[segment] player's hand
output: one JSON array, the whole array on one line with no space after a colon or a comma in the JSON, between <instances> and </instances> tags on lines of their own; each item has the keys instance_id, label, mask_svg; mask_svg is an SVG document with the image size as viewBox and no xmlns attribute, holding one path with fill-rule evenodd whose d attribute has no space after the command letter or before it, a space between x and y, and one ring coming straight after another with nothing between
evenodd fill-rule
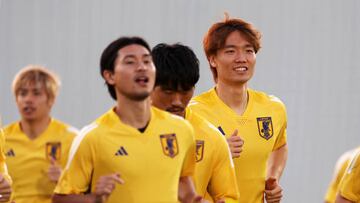
<instances>
[{"instance_id":1,"label":"player's hand","mask_svg":"<svg viewBox=\"0 0 360 203\"><path fill-rule=\"evenodd\" d=\"M115 188L117 182L119 184L124 184L124 180L120 178L120 174L116 173L115 174L105 175L106 176L101 176L96 183L95 190L95 192L94 192L98 200L100 197L102 203L106 202L107 199Z\"/></svg>"},{"instance_id":2,"label":"player's hand","mask_svg":"<svg viewBox=\"0 0 360 203\"><path fill-rule=\"evenodd\" d=\"M57 183L58 179L59 180L62 170L61 166L59 165L53 157L50 157L50 165L48 169L48 176L51 181Z\"/></svg>"},{"instance_id":3,"label":"player's hand","mask_svg":"<svg viewBox=\"0 0 360 203\"><path fill-rule=\"evenodd\" d=\"M202 196L198 195L194 197L192 203L211 203L209 201L205 200Z\"/></svg>"},{"instance_id":4,"label":"player's hand","mask_svg":"<svg viewBox=\"0 0 360 203\"><path fill-rule=\"evenodd\" d=\"M242 148L244 144L244 140L239 136L238 135L238 131L237 128L229 138L227 138L227 141L231 152L232 158L236 158L240 157L240 153L242 152Z\"/></svg>"},{"instance_id":5,"label":"player's hand","mask_svg":"<svg viewBox=\"0 0 360 203\"><path fill-rule=\"evenodd\" d=\"M8 202L11 196L12 191L11 187L9 183L4 177L1 173L0 176L0 202Z\"/></svg>"},{"instance_id":6,"label":"player's hand","mask_svg":"<svg viewBox=\"0 0 360 203\"><path fill-rule=\"evenodd\" d=\"M277 179L271 177L267 179L265 185L265 198L267 203L279 203L282 197L282 189L280 185L278 183Z\"/></svg>"},{"instance_id":7,"label":"player's hand","mask_svg":"<svg viewBox=\"0 0 360 203\"><path fill-rule=\"evenodd\" d=\"M223 199L220 199L215 202L217 203L225 203L227 202Z\"/></svg>"}]
</instances>

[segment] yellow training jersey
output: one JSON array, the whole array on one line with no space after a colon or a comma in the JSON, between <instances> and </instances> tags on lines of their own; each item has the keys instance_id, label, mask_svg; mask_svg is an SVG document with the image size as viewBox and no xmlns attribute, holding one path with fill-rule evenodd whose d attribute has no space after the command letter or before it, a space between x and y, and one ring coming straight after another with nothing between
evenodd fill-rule
<instances>
[{"instance_id":1,"label":"yellow training jersey","mask_svg":"<svg viewBox=\"0 0 360 203\"><path fill-rule=\"evenodd\" d=\"M341 180L339 188L340 192L339 192L341 196L351 201L356 203L360 203L360 148L357 148L357 153L352 160L350 164L346 170L346 172Z\"/></svg>"},{"instance_id":2,"label":"yellow training jersey","mask_svg":"<svg viewBox=\"0 0 360 203\"><path fill-rule=\"evenodd\" d=\"M267 161L270 153L286 144L286 134L287 120L285 107L281 101L275 97L269 96L264 93L248 89L248 102L247 107L243 115L238 115L219 98L214 88L194 98L189 106L194 112L198 113L217 127L220 132L228 137L237 129L244 142L243 150L239 158L233 159L235 166L235 170L240 196L240 203L259 203L263 202L263 195L265 187L265 182Z\"/></svg>"},{"instance_id":3,"label":"yellow training jersey","mask_svg":"<svg viewBox=\"0 0 360 203\"><path fill-rule=\"evenodd\" d=\"M64 168L67 161L68 153L73 139L77 133L76 129L57 120L52 119L46 130L43 133L33 140L29 139L22 131L19 122L13 123L5 128L6 140L5 150L7 158L7 163L10 175L13 180L13 185L14 199L16 203L44 203L51 202L51 196L56 184L50 181L48 177L47 171L50 165L50 157L55 158L58 164L59 164Z\"/></svg>"},{"instance_id":4,"label":"yellow training jersey","mask_svg":"<svg viewBox=\"0 0 360 203\"><path fill-rule=\"evenodd\" d=\"M195 168L195 146L194 133L190 124L183 119L152 107L151 110L151 118L147 127L143 133L132 127L123 123L117 115L112 109L99 118L92 124L84 128L81 132L79 137L75 140L71 150L68 164L55 190L56 194L77 194L89 191L94 192L97 180L102 176L115 173L119 173L125 182L123 185L117 185L112 193L109 197L107 203L117 203L121 202L132 203L154 202L159 203L175 203L178 199L178 186L180 177L192 176Z\"/></svg>"},{"instance_id":5,"label":"yellow training jersey","mask_svg":"<svg viewBox=\"0 0 360 203\"><path fill-rule=\"evenodd\" d=\"M5 146L5 138L4 131L2 127L1 121L1 117L0 120L0 173L11 185L11 179L8 173L7 166L5 162L5 150L4 152Z\"/></svg>"},{"instance_id":6,"label":"yellow training jersey","mask_svg":"<svg viewBox=\"0 0 360 203\"><path fill-rule=\"evenodd\" d=\"M194 176L194 180L197 193L209 200L214 200L225 199L229 202L236 202L239 197L235 174L234 167L228 145L225 138L214 126L204 119L199 116L190 109L188 108L185 115L185 119L191 123L194 129L196 142L196 168Z\"/></svg>"},{"instance_id":7,"label":"yellow training jersey","mask_svg":"<svg viewBox=\"0 0 360 203\"><path fill-rule=\"evenodd\" d=\"M337 192L338 194L339 188L339 184L342 178L345 173L347 167L355 154L356 150L352 150L343 154L338 160L335 167L333 178L330 184L325 197L325 202L328 203L335 203Z\"/></svg>"}]
</instances>

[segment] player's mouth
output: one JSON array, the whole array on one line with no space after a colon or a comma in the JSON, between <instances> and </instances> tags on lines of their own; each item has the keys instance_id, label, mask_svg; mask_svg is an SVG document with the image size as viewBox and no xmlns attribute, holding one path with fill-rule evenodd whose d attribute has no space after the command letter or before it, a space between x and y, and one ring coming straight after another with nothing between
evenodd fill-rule
<instances>
[{"instance_id":1,"label":"player's mouth","mask_svg":"<svg viewBox=\"0 0 360 203\"><path fill-rule=\"evenodd\" d=\"M33 113L36 109L36 108L29 106L27 106L22 109L22 110L25 114L29 114Z\"/></svg>"},{"instance_id":2,"label":"player's mouth","mask_svg":"<svg viewBox=\"0 0 360 203\"><path fill-rule=\"evenodd\" d=\"M148 84L149 80L150 79L146 76L137 76L139 77L135 77L135 82L141 86L146 86Z\"/></svg>"},{"instance_id":3,"label":"player's mouth","mask_svg":"<svg viewBox=\"0 0 360 203\"><path fill-rule=\"evenodd\" d=\"M180 107L169 107L171 108L167 108L166 111L167 111L174 114L180 115L184 112L184 108Z\"/></svg>"},{"instance_id":4,"label":"player's mouth","mask_svg":"<svg viewBox=\"0 0 360 203\"><path fill-rule=\"evenodd\" d=\"M234 67L233 69L234 71L239 73L243 73L247 71L248 71L248 67L244 66L237 66L239 67Z\"/></svg>"}]
</instances>

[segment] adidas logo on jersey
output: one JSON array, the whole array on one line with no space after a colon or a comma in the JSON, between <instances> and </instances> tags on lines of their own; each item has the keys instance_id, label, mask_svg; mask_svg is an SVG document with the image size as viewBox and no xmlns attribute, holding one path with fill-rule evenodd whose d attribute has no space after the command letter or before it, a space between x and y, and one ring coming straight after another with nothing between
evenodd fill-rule
<instances>
[{"instance_id":1,"label":"adidas logo on jersey","mask_svg":"<svg viewBox=\"0 0 360 203\"><path fill-rule=\"evenodd\" d=\"M7 153L6 151L6 156L11 157L15 157L15 154L13 149L10 149Z\"/></svg>"},{"instance_id":2,"label":"adidas logo on jersey","mask_svg":"<svg viewBox=\"0 0 360 203\"><path fill-rule=\"evenodd\" d=\"M122 145L117 151L115 154L115 156L127 156L128 154L124 147Z\"/></svg>"}]
</instances>

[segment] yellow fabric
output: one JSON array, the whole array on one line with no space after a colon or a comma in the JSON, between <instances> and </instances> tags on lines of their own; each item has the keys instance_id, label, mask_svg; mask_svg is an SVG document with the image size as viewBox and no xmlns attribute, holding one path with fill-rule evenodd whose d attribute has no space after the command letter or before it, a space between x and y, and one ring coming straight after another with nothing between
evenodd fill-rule
<instances>
[{"instance_id":1,"label":"yellow fabric","mask_svg":"<svg viewBox=\"0 0 360 203\"><path fill-rule=\"evenodd\" d=\"M193 176L195 165L195 147L194 132L190 124L183 119L152 107L151 110L151 119L145 131L141 133L136 129L121 122L119 118L112 109L98 119L92 124L84 128L72 146L69 162L55 190L56 194L76 194L83 193L89 190L94 191L97 180L101 176L116 173L120 173L122 179L126 182L122 185L116 185L116 187L108 199L107 203L113 203L124 202L128 203L157 202L167 202L165 203L177 202L179 178L185 176ZM165 139L173 134L176 139Z\"/></svg>"},{"instance_id":2,"label":"yellow fabric","mask_svg":"<svg viewBox=\"0 0 360 203\"><path fill-rule=\"evenodd\" d=\"M240 196L240 203L259 203L263 202L263 195L265 186L266 168L268 158L271 152L286 144L286 134L287 120L285 107L281 101L275 97L269 96L264 93L248 89L248 93L249 99L247 107L243 115L239 116L218 97L214 88L192 99L189 108L203 117L218 128L220 131L228 137L237 129L244 142L243 150L239 158L233 159L235 166L235 170Z\"/></svg>"},{"instance_id":3,"label":"yellow fabric","mask_svg":"<svg viewBox=\"0 0 360 203\"><path fill-rule=\"evenodd\" d=\"M335 167L333 178L326 193L325 198L325 202L328 203L335 203L336 197L339 190L339 185L342 178L351 160L355 154L356 150L352 150L343 154L338 160Z\"/></svg>"},{"instance_id":4,"label":"yellow fabric","mask_svg":"<svg viewBox=\"0 0 360 203\"><path fill-rule=\"evenodd\" d=\"M343 197L356 203L360 203L360 148L358 148L356 156L353 158L350 164L346 170L346 172L343 177L340 183L340 195Z\"/></svg>"},{"instance_id":5,"label":"yellow fabric","mask_svg":"<svg viewBox=\"0 0 360 203\"><path fill-rule=\"evenodd\" d=\"M7 158L7 164L9 169L9 173L13 180L13 184L14 200L18 203L27 203L32 202L36 203L51 202L50 198L55 187L55 183L51 182L47 175L47 171L50 164L47 153L47 146L52 146L53 143L60 143L60 144L56 151L57 162L64 167L66 163L70 146L72 141L76 134L76 130L73 128L53 118L46 130L34 140L30 140L22 131L19 122L11 124L5 128L6 140L5 150Z\"/></svg>"},{"instance_id":6,"label":"yellow fabric","mask_svg":"<svg viewBox=\"0 0 360 203\"><path fill-rule=\"evenodd\" d=\"M236 200L238 200L239 197L234 168L234 165L232 161L230 152L225 138L214 126L188 108L186 111L185 119L191 123L194 129L196 142L197 143L196 158L197 163L194 178L195 186L198 193L210 201L217 200L224 198Z\"/></svg>"},{"instance_id":7,"label":"yellow fabric","mask_svg":"<svg viewBox=\"0 0 360 203\"><path fill-rule=\"evenodd\" d=\"M24 197L26 196L21 196L16 198L16 202L15 203L21 202L22 203L52 203L51 196L52 195L38 195L36 196L30 196Z\"/></svg>"},{"instance_id":8,"label":"yellow fabric","mask_svg":"<svg viewBox=\"0 0 360 203\"><path fill-rule=\"evenodd\" d=\"M2 130L1 121L0 123L0 172L9 183L12 184L12 180L9 175L8 172L7 166L5 160L6 160L5 155L5 150L4 152L5 146L5 134L3 128Z\"/></svg>"}]
</instances>

